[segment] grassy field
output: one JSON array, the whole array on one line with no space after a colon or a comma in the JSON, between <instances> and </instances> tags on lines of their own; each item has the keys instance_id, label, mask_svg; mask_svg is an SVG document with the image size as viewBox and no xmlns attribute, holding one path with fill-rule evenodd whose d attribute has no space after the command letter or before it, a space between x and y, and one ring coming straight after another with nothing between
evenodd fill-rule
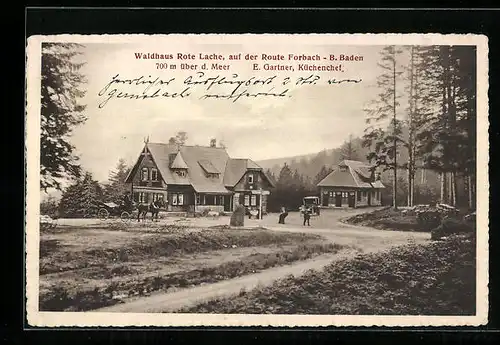
<instances>
[{"instance_id":1,"label":"grassy field","mask_svg":"<svg viewBox=\"0 0 500 345\"><path fill-rule=\"evenodd\" d=\"M213 313L282 314L310 314L379 315L473 315L475 311L475 241L473 236L452 236L445 241L400 246L382 253L359 255L352 259L348 259L332 264L321 271L311 271L300 277L289 277L278 281L270 286L255 289L248 292L242 291L238 296L210 301L179 312Z\"/></svg>"},{"instance_id":2,"label":"grassy field","mask_svg":"<svg viewBox=\"0 0 500 345\"><path fill-rule=\"evenodd\" d=\"M256 272L268 268L310 258L323 253L334 253L342 247L326 241L319 235L298 233L276 232L259 229L247 230L210 229L191 231L184 229L178 232L156 233L137 231L121 231L107 228L91 229L70 227L58 231L41 234L40 249L40 310L51 311L70 310L68 311L89 310L117 303L130 297L145 295L158 290L170 290L218 281Z\"/></svg>"}]
</instances>

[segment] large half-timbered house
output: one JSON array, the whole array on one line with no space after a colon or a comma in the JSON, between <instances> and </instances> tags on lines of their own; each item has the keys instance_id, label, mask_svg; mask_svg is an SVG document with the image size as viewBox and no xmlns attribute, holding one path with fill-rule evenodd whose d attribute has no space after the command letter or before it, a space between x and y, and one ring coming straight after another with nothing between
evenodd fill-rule
<instances>
[{"instance_id":1,"label":"large half-timbered house","mask_svg":"<svg viewBox=\"0 0 500 345\"><path fill-rule=\"evenodd\" d=\"M134 201L142 203L149 203L157 199L164 199L168 211L185 212L203 212L204 210L232 212L240 203L250 209L261 209L265 213L267 208L267 196L275 185L261 167L250 159L234 159L229 157L227 151L223 148L212 146L190 146L159 143L146 143L137 160L126 179L130 187Z\"/></svg>"}]
</instances>

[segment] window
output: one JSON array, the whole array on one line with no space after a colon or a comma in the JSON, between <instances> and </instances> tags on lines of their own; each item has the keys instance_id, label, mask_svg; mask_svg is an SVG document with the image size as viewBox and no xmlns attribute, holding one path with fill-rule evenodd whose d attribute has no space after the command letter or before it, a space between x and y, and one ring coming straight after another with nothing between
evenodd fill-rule
<instances>
[{"instance_id":1,"label":"window","mask_svg":"<svg viewBox=\"0 0 500 345\"><path fill-rule=\"evenodd\" d=\"M164 195L161 193L154 193L153 196L153 201L157 201L162 200L164 199Z\"/></svg>"},{"instance_id":2,"label":"window","mask_svg":"<svg viewBox=\"0 0 500 345\"><path fill-rule=\"evenodd\" d=\"M250 195L245 195L244 198L244 206L249 206L250 202Z\"/></svg>"},{"instance_id":3,"label":"window","mask_svg":"<svg viewBox=\"0 0 500 345\"><path fill-rule=\"evenodd\" d=\"M357 201L361 201L361 193L359 190L357 193Z\"/></svg>"},{"instance_id":4,"label":"window","mask_svg":"<svg viewBox=\"0 0 500 345\"><path fill-rule=\"evenodd\" d=\"M361 192L363 193L363 198L366 198L367 196L367 192L365 191Z\"/></svg>"},{"instance_id":5,"label":"window","mask_svg":"<svg viewBox=\"0 0 500 345\"><path fill-rule=\"evenodd\" d=\"M148 197L147 193L143 192L139 192L138 195L138 202L141 203L147 203L148 199Z\"/></svg>"},{"instance_id":6,"label":"window","mask_svg":"<svg viewBox=\"0 0 500 345\"><path fill-rule=\"evenodd\" d=\"M183 205L183 194L181 193L173 193L172 196L172 205Z\"/></svg>"},{"instance_id":7,"label":"window","mask_svg":"<svg viewBox=\"0 0 500 345\"><path fill-rule=\"evenodd\" d=\"M334 192L329 192L329 196L333 198L334 196Z\"/></svg>"},{"instance_id":8,"label":"window","mask_svg":"<svg viewBox=\"0 0 500 345\"><path fill-rule=\"evenodd\" d=\"M341 172L346 172L347 170L347 166L343 165L339 167Z\"/></svg>"},{"instance_id":9,"label":"window","mask_svg":"<svg viewBox=\"0 0 500 345\"><path fill-rule=\"evenodd\" d=\"M201 204L201 196L200 194L196 194L196 204L199 205Z\"/></svg>"},{"instance_id":10,"label":"window","mask_svg":"<svg viewBox=\"0 0 500 345\"><path fill-rule=\"evenodd\" d=\"M348 192L342 192L342 198L347 198L348 196Z\"/></svg>"},{"instance_id":11,"label":"window","mask_svg":"<svg viewBox=\"0 0 500 345\"><path fill-rule=\"evenodd\" d=\"M145 168L142 168L141 175L141 181L147 181L149 177L148 174L149 176L149 171L147 167L143 167Z\"/></svg>"},{"instance_id":12,"label":"window","mask_svg":"<svg viewBox=\"0 0 500 345\"><path fill-rule=\"evenodd\" d=\"M256 195L252 195L251 198L251 206L256 206L257 204L257 197Z\"/></svg>"},{"instance_id":13,"label":"window","mask_svg":"<svg viewBox=\"0 0 500 345\"><path fill-rule=\"evenodd\" d=\"M151 180L154 181L158 181L158 173L157 169L153 168L151 170Z\"/></svg>"},{"instance_id":14,"label":"window","mask_svg":"<svg viewBox=\"0 0 500 345\"><path fill-rule=\"evenodd\" d=\"M254 176L253 174L249 174L248 177L248 182L249 184L253 184L254 182Z\"/></svg>"},{"instance_id":15,"label":"window","mask_svg":"<svg viewBox=\"0 0 500 345\"><path fill-rule=\"evenodd\" d=\"M177 170L176 172L178 176L185 177L186 175L186 171L184 170Z\"/></svg>"},{"instance_id":16,"label":"window","mask_svg":"<svg viewBox=\"0 0 500 345\"><path fill-rule=\"evenodd\" d=\"M219 196L219 205L224 205L224 196Z\"/></svg>"}]
</instances>

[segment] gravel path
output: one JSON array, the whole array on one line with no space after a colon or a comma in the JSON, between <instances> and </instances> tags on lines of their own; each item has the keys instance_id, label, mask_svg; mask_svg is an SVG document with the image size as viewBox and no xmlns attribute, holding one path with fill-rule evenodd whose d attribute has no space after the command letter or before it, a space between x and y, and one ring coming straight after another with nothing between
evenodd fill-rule
<instances>
[{"instance_id":1,"label":"gravel path","mask_svg":"<svg viewBox=\"0 0 500 345\"><path fill-rule=\"evenodd\" d=\"M388 249L393 246L406 244L410 242L420 243L428 241L430 237L430 233L421 233L379 230L368 228L352 226L343 226L337 229L324 229L282 226L276 226L269 229L273 231L306 232L320 234L332 242L352 247L334 254L322 255L309 260L294 263L290 265L277 267L260 272L212 284L194 287L171 292L158 292L147 297L143 297L121 304L96 310L100 312L142 312L146 313L163 312L170 312L195 305L219 297L225 297L237 294L243 289L248 291L260 285L270 285L273 281L291 274L297 276L302 274L311 269L319 270L334 261L352 257L361 252L368 253L376 252Z\"/></svg>"},{"instance_id":2,"label":"gravel path","mask_svg":"<svg viewBox=\"0 0 500 345\"><path fill-rule=\"evenodd\" d=\"M310 260L302 261L291 265L276 267L254 274L244 276L212 284L198 286L193 288L189 288L169 293L158 293L129 302L99 309L94 311L103 312L122 312L147 313L172 312L185 307L189 307L215 298L229 296L237 294L243 289L250 290L260 285L268 285L277 279L291 274L296 276L301 275L311 269L320 269L329 264L333 261L342 259L356 254L354 250L345 250L336 254L322 255Z\"/></svg>"}]
</instances>

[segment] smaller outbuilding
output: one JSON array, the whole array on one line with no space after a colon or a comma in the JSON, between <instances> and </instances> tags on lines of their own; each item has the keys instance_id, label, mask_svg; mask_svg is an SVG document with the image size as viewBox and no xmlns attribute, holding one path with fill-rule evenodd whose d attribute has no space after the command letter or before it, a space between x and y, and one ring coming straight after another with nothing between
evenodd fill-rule
<instances>
[{"instance_id":1,"label":"smaller outbuilding","mask_svg":"<svg viewBox=\"0 0 500 345\"><path fill-rule=\"evenodd\" d=\"M353 208L367 206L381 206L381 191L384 187L379 178L375 176L375 171L374 167L364 162L351 160L344 160L327 176L317 184L320 191L320 202L323 207L349 207Z\"/></svg>"}]
</instances>

